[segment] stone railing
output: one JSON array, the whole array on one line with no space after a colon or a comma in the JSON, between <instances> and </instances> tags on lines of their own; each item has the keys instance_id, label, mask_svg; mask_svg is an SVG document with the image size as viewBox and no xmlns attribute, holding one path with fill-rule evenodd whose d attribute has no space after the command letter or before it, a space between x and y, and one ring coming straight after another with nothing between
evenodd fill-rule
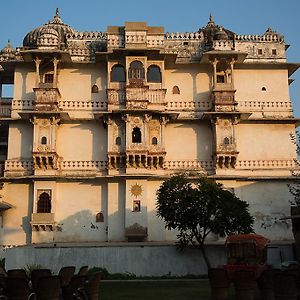
<instances>
[{"instance_id":1,"label":"stone railing","mask_svg":"<svg viewBox=\"0 0 300 300\"><path fill-rule=\"evenodd\" d=\"M107 102L101 101L71 101L67 100L65 101L60 101L58 105L61 110L105 110L107 109Z\"/></svg>"},{"instance_id":2,"label":"stone railing","mask_svg":"<svg viewBox=\"0 0 300 300\"><path fill-rule=\"evenodd\" d=\"M287 110L292 110L292 105L290 101L237 101L237 106L238 108L242 108L254 110L282 110L280 109Z\"/></svg>"},{"instance_id":3,"label":"stone railing","mask_svg":"<svg viewBox=\"0 0 300 300\"><path fill-rule=\"evenodd\" d=\"M107 103L104 101L77 101L66 100L62 101L59 101L58 105L59 109L64 110L106 110L107 108ZM15 110L34 110L35 106L34 105L34 101L32 100L13 100L12 103L12 109Z\"/></svg>"},{"instance_id":4,"label":"stone railing","mask_svg":"<svg viewBox=\"0 0 300 300\"><path fill-rule=\"evenodd\" d=\"M131 34L126 32L125 39L125 44L146 44L147 40L147 36L146 33L136 34Z\"/></svg>"},{"instance_id":5,"label":"stone railing","mask_svg":"<svg viewBox=\"0 0 300 300\"><path fill-rule=\"evenodd\" d=\"M159 48L163 48L164 46L164 36L162 35L160 36L147 36L147 47Z\"/></svg>"},{"instance_id":6,"label":"stone railing","mask_svg":"<svg viewBox=\"0 0 300 300\"><path fill-rule=\"evenodd\" d=\"M78 40L106 40L107 38L107 33L105 32L76 32L72 34L67 34L67 38L69 39Z\"/></svg>"},{"instance_id":7,"label":"stone railing","mask_svg":"<svg viewBox=\"0 0 300 300\"><path fill-rule=\"evenodd\" d=\"M61 164L61 168L62 172L69 173L69 172L74 173L78 172L95 173L103 171L107 169L107 161L62 161Z\"/></svg>"},{"instance_id":8,"label":"stone railing","mask_svg":"<svg viewBox=\"0 0 300 300\"><path fill-rule=\"evenodd\" d=\"M223 143L219 145L218 146L216 150L218 151L216 152L221 152L225 153L229 152L233 152L237 151L237 146L235 142L234 142L227 144Z\"/></svg>"},{"instance_id":9,"label":"stone railing","mask_svg":"<svg viewBox=\"0 0 300 300\"><path fill-rule=\"evenodd\" d=\"M297 167L297 163L293 160L238 160L236 164L236 167L240 169L270 169L277 168L288 169L295 168Z\"/></svg>"},{"instance_id":10,"label":"stone railing","mask_svg":"<svg viewBox=\"0 0 300 300\"><path fill-rule=\"evenodd\" d=\"M115 105L124 104L125 102L138 101L146 101L151 104L165 104L165 98L166 90L164 89L156 89L136 88L127 88L126 91L118 89L107 89L107 98L108 104L117 104Z\"/></svg>"},{"instance_id":11,"label":"stone railing","mask_svg":"<svg viewBox=\"0 0 300 300\"><path fill-rule=\"evenodd\" d=\"M124 35L120 35L110 34L108 35L107 46L110 48L124 48L125 46L125 39Z\"/></svg>"},{"instance_id":12,"label":"stone railing","mask_svg":"<svg viewBox=\"0 0 300 300\"><path fill-rule=\"evenodd\" d=\"M178 33L180 32L175 33L171 33L167 32L165 35L165 37L168 41L169 39L174 40L199 40L203 39L203 33L196 32L192 32Z\"/></svg>"},{"instance_id":13,"label":"stone railing","mask_svg":"<svg viewBox=\"0 0 300 300\"><path fill-rule=\"evenodd\" d=\"M191 101L169 101L171 102L167 102L167 109L170 110L177 110L181 111L185 110L192 111L196 110L197 111L205 111L211 108L212 106L210 101L197 102Z\"/></svg>"},{"instance_id":14,"label":"stone railing","mask_svg":"<svg viewBox=\"0 0 300 300\"><path fill-rule=\"evenodd\" d=\"M275 34L256 35L235 35L235 37L234 37L236 41L257 42L257 41L270 42L283 42L284 40L283 36L279 36L278 34L274 33Z\"/></svg>"},{"instance_id":15,"label":"stone railing","mask_svg":"<svg viewBox=\"0 0 300 300\"><path fill-rule=\"evenodd\" d=\"M4 172L5 176L23 176L32 175L33 171L33 160L6 160L5 163L5 170Z\"/></svg>"},{"instance_id":16,"label":"stone railing","mask_svg":"<svg viewBox=\"0 0 300 300\"><path fill-rule=\"evenodd\" d=\"M180 160L176 161L165 161L164 164L164 168L168 170L203 170L212 169L213 167L213 161L211 160L204 161L194 160Z\"/></svg>"},{"instance_id":17,"label":"stone railing","mask_svg":"<svg viewBox=\"0 0 300 300\"><path fill-rule=\"evenodd\" d=\"M213 43L213 49L216 50L232 50L234 47L233 41L231 40L214 40Z\"/></svg>"}]
</instances>

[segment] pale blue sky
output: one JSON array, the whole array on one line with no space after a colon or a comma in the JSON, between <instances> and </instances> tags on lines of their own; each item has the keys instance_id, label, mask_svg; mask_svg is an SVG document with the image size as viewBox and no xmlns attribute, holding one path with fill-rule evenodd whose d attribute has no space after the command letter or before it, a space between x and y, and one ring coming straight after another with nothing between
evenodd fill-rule
<instances>
[{"instance_id":1,"label":"pale blue sky","mask_svg":"<svg viewBox=\"0 0 300 300\"><path fill-rule=\"evenodd\" d=\"M165 31L174 32L196 31L206 25L210 12L214 16L215 22L238 34L263 34L268 27L279 32L285 36L285 42L291 45L287 52L288 62L300 62L300 0L253 0L249 1L239 0L180 0L153 0L145 1L129 0L125 1L119 0L110 1L96 0L87 0L83 1L69 0L17 0L13 1L1 1L0 36L0 48L4 47L9 38L14 47L22 45L23 38L28 32L52 19L55 13L55 9L58 5L63 21L77 31L104 31L108 25L123 25L125 21L144 21L153 26L165 26ZM296 80L290 87L290 97L293 102L296 117L300 117L300 70L291 77Z\"/></svg>"}]
</instances>

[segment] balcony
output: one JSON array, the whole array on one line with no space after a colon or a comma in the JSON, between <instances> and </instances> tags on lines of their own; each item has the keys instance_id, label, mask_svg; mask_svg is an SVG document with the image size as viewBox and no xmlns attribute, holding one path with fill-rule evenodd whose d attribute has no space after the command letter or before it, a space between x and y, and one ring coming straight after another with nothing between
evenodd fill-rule
<instances>
[{"instance_id":1,"label":"balcony","mask_svg":"<svg viewBox=\"0 0 300 300\"><path fill-rule=\"evenodd\" d=\"M59 157L56 152L48 152L41 151L37 152L33 152L33 159L34 167L35 171L40 170L44 170L42 171L49 170L58 170L59 168Z\"/></svg>"},{"instance_id":2,"label":"balcony","mask_svg":"<svg viewBox=\"0 0 300 300\"><path fill-rule=\"evenodd\" d=\"M216 167L219 168L235 168L237 160L238 153L236 143L234 142L232 143L223 143L218 146L215 155L215 159Z\"/></svg>"},{"instance_id":3,"label":"balcony","mask_svg":"<svg viewBox=\"0 0 300 300\"><path fill-rule=\"evenodd\" d=\"M35 104L35 110L42 111L57 111L58 109L58 104L60 96L60 94L58 88L54 87L52 83L41 83L38 88L34 88L35 96L34 106Z\"/></svg>"},{"instance_id":4,"label":"balcony","mask_svg":"<svg viewBox=\"0 0 300 300\"><path fill-rule=\"evenodd\" d=\"M235 90L230 90L226 88L224 90L218 89L214 89L212 93L212 98L213 106L215 111L234 111L237 104L237 102L235 100Z\"/></svg>"},{"instance_id":5,"label":"balcony","mask_svg":"<svg viewBox=\"0 0 300 300\"><path fill-rule=\"evenodd\" d=\"M150 89L147 87L135 87L127 86L124 90L118 89L107 89L107 96L109 105L125 105L127 109L146 109L150 106L165 106L166 103L165 100L166 89Z\"/></svg>"},{"instance_id":6,"label":"balcony","mask_svg":"<svg viewBox=\"0 0 300 300\"><path fill-rule=\"evenodd\" d=\"M54 229L55 222L54 221L54 213L33 213L32 216L31 225L33 230L36 231L53 231Z\"/></svg>"},{"instance_id":7,"label":"balcony","mask_svg":"<svg viewBox=\"0 0 300 300\"><path fill-rule=\"evenodd\" d=\"M11 102L12 98L0 98L0 118L10 118L11 114L11 106L12 106Z\"/></svg>"}]
</instances>

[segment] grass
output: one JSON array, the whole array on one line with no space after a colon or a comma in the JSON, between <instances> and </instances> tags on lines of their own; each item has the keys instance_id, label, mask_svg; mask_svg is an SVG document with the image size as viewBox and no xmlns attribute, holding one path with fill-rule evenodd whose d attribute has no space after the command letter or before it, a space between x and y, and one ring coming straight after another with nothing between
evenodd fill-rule
<instances>
[{"instance_id":1,"label":"grass","mask_svg":"<svg viewBox=\"0 0 300 300\"><path fill-rule=\"evenodd\" d=\"M143 300L154 300L152 299L161 300L159 299L168 300L189 300L193 299L210 300L210 289L208 280L203 280L172 280L164 281L166 280L150 281L137 281L133 280L125 281L101 281L100 300L132 300L136 299ZM232 287L229 294L229 299L234 299L234 290ZM257 293L255 299L259 299Z\"/></svg>"}]
</instances>

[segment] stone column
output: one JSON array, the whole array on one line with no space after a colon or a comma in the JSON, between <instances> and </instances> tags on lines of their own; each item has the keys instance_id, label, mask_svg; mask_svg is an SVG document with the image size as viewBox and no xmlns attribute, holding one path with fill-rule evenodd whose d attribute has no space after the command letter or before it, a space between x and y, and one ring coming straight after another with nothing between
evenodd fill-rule
<instances>
[{"instance_id":1,"label":"stone column","mask_svg":"<svg viewBox=\"0 0 300 300\"><path fill-rule=\"evenodd\" d=\"M59 62L59 60L55 57L53 60L54 70L53 87L55 87L56 89L57 85L57 66Z\"/></svg>"},{"instance_id":2,"label":"stone column","mask_svg":"<svg viewBox=\"0 0 300 300\"><path fill-rule=\"evenodd\" d=\"M233 58L230 63L231 71L231 83L233 89L234 87L234 65L235 61Z\"/></svg>"},{"instance_id":3,"label":"stone column","mask_svg":"<svg viewBox=\"0 0 300 300\"><path fill-rule=\"evenodd\" d=\"M215 86L217 82L217 64L218 62L216 58L215 58L213 62L212 61L213 67L213 85Z\"/></svg>"},{"instance_id":4,"label":"stone column","mask_svg":"<svg viewBox=\"0 0 300 300\"><path fill-rule=\"evenodd\" d=\"M40 74L39 70L40 72L39 67L41 62L41 58L40 60L37 56L35 59L36 73L36 84L35 82L36 87L39 87L40 79Z\"/></svg>"}]
</instances>

